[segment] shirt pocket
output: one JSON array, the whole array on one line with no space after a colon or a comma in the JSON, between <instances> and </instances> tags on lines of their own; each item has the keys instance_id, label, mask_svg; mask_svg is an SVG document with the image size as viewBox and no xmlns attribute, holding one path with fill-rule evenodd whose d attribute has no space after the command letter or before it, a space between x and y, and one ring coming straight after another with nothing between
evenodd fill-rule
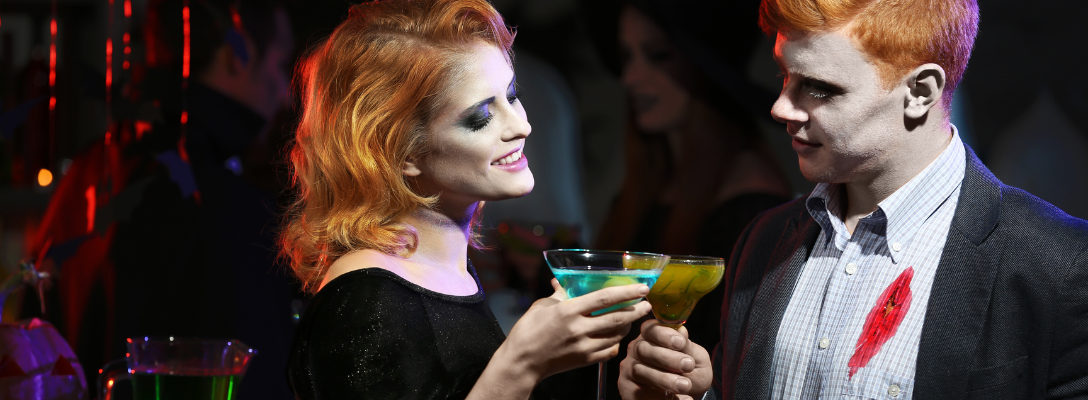
<instances>
[{"instance_id":1,"label":"shirt pocket","mask_svg":"<svg viewBox=\"0 0 1088 400\"><path fill-rule=\"evenodd\" d=\"M844 382L841 391L842 398L861 399L902 400L911 399L914 383L914 379L882 370L866 368L861 368L849 379Z\"/></svg>"}]
</instances>

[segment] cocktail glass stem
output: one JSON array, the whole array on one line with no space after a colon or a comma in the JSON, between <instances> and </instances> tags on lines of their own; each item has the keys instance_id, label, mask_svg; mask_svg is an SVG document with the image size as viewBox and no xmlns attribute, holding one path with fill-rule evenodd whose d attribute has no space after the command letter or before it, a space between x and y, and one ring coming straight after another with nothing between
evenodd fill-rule
<instances>
[{"instance_id":1,"label":"cocktail glass stem","mask_svg":"<svg viewBox=\"0 0 1088 400\"><path fill-rule=\"evenodd\" d=\"M599 362L598 382L597 399L600 400L606 400L606 395L605 382L607 382L607 362Z\"/></svg>"}]
</instances>

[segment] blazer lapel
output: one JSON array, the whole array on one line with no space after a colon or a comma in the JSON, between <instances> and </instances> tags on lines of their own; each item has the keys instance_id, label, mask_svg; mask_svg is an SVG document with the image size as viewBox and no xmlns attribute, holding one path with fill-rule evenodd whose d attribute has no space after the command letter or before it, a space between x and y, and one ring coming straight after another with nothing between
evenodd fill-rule
<instances>
[{"instance_id":1,"label":"blazer lapel","mask_svg":"<svg viewBox=\"0 0 1088 400\"><path fill-rule=\"evenodd\" d=\"M970 148L966 146L967 164L958 204L934 280L920 340L915 379L914 397L918 399L940 399L960 397L966 391L967 375L971 368L970 361L986 318L1003 243L990 237L998 222L1001 200L1001 184L981 163Z\"/></svg>"},{"instance_id":2,"label":"blazer lapel","mask_svg":"<svg viewBox=\"0 0 1088 400\"><path fill-rule=\"evenodd\" d=\"M803 207L800 213L795 216L786 227L769 260L768 270L753 300L745 329L743 348L739 354L742 358L736 381L736 399L760 399L769 397L771 385L771 369L777 332L801 271L820 233L820 227L808 214Z\"/></svg>"}]
</instances>

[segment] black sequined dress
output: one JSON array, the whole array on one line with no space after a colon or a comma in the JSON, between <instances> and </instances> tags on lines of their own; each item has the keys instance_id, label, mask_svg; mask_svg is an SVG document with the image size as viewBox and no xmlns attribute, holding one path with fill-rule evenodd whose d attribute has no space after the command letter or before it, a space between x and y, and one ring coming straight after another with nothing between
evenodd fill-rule
<instances>
[{"instance_id":1,"label":"black sequined dress","mask_svg":"<svg viewBox=\"0 0 1088 400\"><path fill-rule=\"evenodd\" d=\"M366 268L345 273L331 281L313 298L299 324L287 372L291 387L299 400L354 399L464 399L505 337L486 302L481 287L475 295L455 296L438 293L418 286L389 271L378 268ZM469 270L480 288L474 269L469 265Z\"/></svg>"}]
</instances>

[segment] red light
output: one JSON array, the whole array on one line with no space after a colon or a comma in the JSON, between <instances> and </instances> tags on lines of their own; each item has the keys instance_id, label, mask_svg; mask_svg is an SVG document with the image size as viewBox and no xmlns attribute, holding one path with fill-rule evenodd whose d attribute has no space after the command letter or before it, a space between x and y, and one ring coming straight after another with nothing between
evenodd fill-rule
<instances>
[{"instance_id":1,"label":"red light","mask_svg":"<svg viewBox=\"0 0 1088 400\"><path fill-rule=\"evenodd\" d=\"M132 14L132 9L131 0L125 0L124 5L124 14L126 18L130 18Z\"/></svg>"},{"instance_id":2,"label":"red light","mask_svg":"<svg viewBox=\"0 0 1088 400\"><path fill-rule=\"evenodd\" d=\"M109 96L109 90L112 84L112 51L113 53L112 39L107 37L106 48L106 62L107 66L106 71L106 75L107 99Z\"/></svg>"},{"instance_id":3,"label":"red light","mask_svg":"<svg viewBox=\"0 0 1088 400\"><path fill-rule=\"evenodd\" d=\"M500 223L498 227L498 232L501 234L506 234L509 230L509 226L505 223Z\"/></svg>"},{"instance_id":4,"label":"red light","mask_svg":"<svg viewBox=\"0 0 1088 400\"><path fill-rule=\"evenodd\" d=\"M105 144L108 145L111 143L112 133L113 132L107 131L105 135Z\"/></svg>"},{"instance_id":5,"label":"red light","mask_svg":"<svg viewBox=\"0 0 1088 400\"><path fill-rule=\"evenodd\" d=\"M94 221L96 206L96 192L95 185L90 185L92 186L88 187L84 194L87 201L87 209L86 213L87 217L87 232L89 233L93 232L94 225Z\"/></svg>"},{"instance_id":6,"label":"red light","mask_svg":"<svg viewBox=\"0 0 1088 400\"><path fill-rule=\"evenodd\" d=\"M243 29L242 21L236 7L232 6L230 10L232 19L234 26L237 30L242 31Z\"/></svg>"},{"instance_id":7,"label":"red light","mask_svg":"<svg viewBox=\"0 0 1088 400\"><path fill-rule=\"evenodd\" d=\"M188 78L190 70L190 15L189 8L187 5L182 8L183 18L183 33L184 37L183 46L183 63L182 72L183 78Z\"/></svg>"},{"instance_id":8,"label":"red light","mask_svg":"<svg viewBox=\"0 0 1088 400\"><path fill-rule=\"evenodd\" d=\"M187 123L188 117L186 110L185 112L184 110L181 114L180 122L183 124Z\"/></svg>"},{"instance_id":9,"label":"red light","mask_svg":"<svg viewBox=\"0 0 1088 400\"><path fill-rule=\"evenodd\" d=\"M49 85L54 87L56 78L56 61L57 59L56 46L57 24L55 19L52 19L50 23L51 40L50 47L50 64Z\"/></svg>"},{"instance_id":10,"label":"red light","mask_svg":"<svg viewBox=\"0 0 1088 400\"><path fill-rule=\"evenodd\" d=\"M127 60L123 62L123 69L127 70L128 68L129 70L130 64Z\"/></svg>"},{"instance_id":11,"label":"red light","mask_svg":"<svg viewBox=\"0 0 1088 400\"><path fill-rule=\"evenodd\" d=\"M51 96L50 98L49 109L54 111L56 103L56 98Z\"/></svg>"},{"instance_id":12,"label":"red light","mask_svg":"<svg viewBox=\"0 0 1088 400\"><path fill-rule=\"evenodd\" d=\"M130 34L126 32L126 33L123 34L123 42L126 44L128 44L130 40Z\"/></svg>"},{"instance_id":13,"label":"red light","mask_svg":"<svg viewBox=\"0 0 1088 400\"><path fill-rule=\"evenodd\" d=\"M135 132L137 140L140 140L144 134L152 129L152 125L150 122L137 120L135 123Z\"/></svg>"}]
</instances>

